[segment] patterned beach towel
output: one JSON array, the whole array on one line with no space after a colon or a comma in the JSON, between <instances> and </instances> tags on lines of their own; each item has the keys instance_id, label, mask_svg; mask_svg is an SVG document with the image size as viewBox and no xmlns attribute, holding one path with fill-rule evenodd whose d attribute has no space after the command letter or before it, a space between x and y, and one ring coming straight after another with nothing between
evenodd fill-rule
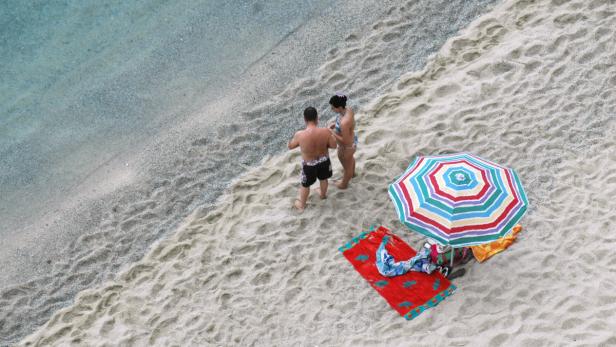
<instances>
[{"instance_id":1,"label":"patterned beach towel","mask_svg":"<svg viewBox=\"0 0 616 347\"><path fill-rule=\"evenodd\" d=\"M417 255L415 251L397 236L391 233L387 228L382 226L368 232L363 232L339 249L354 267L387 302L394 309L408 320L415 318L428 308L435 306L455 291L456 287L440 273L436 271L429 275L421 272L408 272L404 275L392 277L385 277L380 274L375 264L376 252L384 236L389 235L390 239L386 247L387 251L397 260L405 260Z\"/></svg>"}]
</instances>

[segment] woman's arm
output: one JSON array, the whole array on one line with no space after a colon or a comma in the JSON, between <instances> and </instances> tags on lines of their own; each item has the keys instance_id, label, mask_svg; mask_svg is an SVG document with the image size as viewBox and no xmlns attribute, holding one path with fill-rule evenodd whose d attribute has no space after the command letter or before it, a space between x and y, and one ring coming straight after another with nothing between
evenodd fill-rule
<instances>
[{"instance_id":1,"label":"woman's arm","mask_svg":"<svg viewBox=\"0 0 616 347\"><path fill-rule=\"evenodd\" d=\"M332 137L333 136L336 140L338 142L343 142L343 136L339 135L341 134L336 133L336 131L335 130L331 130Z\"/></svg>"}]
</instances>

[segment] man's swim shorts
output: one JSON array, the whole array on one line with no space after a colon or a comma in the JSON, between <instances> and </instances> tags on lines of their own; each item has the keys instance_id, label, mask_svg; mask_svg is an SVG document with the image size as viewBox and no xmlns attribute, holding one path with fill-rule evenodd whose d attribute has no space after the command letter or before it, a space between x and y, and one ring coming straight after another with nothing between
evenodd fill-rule
<instances>
[{"instance_id":1,"label":"man's swim shorts","mask_svg":"<svg viewBox=\"0 0 616 347\"><path fill-rule=\"evenodd\" d=\"M324 156L314 160L306 161L302 160L301 183L303 187L309 187L316 182L317 179L324 180L332 177L332 169L331 162L328 156Z\"/></svg>"}]
</instances>

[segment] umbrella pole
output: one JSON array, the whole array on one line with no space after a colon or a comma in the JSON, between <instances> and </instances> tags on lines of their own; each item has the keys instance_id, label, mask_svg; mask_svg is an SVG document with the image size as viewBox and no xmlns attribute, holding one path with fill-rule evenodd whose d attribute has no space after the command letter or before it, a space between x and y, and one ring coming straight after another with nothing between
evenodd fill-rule
<instances>
[{"instance_id":1,"label":"umbrella pole","mask_svg":"<svg viewBox=\"0 0 616 347\"><path fill-rule=\"evenodd\" d=\"M451 250L450 268L451 266L453 269L454 253L454 248L452 245Z\"/></svg>"}]
</instances>

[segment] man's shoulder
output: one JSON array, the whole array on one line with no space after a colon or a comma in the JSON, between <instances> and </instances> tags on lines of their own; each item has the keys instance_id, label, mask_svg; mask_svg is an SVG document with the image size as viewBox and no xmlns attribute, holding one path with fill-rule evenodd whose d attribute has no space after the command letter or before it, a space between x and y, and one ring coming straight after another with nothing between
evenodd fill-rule
<instances>
[{"instance_id":1,"label":"man's shoulder","mask_svg":"<svg viewBox=\"0 0 616 347\"><path fill-rule=\"evenodd\" d=\"M322 136L329 136L331 132L331 130L327 128L319 128L319 134Z\"/></svg>"}]
</instances>

